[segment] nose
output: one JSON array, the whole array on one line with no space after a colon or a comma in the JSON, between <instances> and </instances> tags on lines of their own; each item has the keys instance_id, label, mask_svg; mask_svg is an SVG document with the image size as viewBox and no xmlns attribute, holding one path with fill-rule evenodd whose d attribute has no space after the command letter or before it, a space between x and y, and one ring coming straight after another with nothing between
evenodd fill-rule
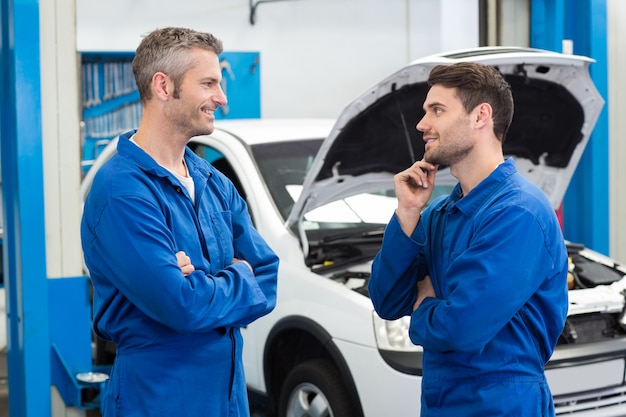
<instances>
[{"instance_id":1,"label":"nose","mask_svg":"<svg viewBox=\"0 0 626 417\"><path fill-rule=\"evenodd\" d=\"M416 129L421 132L425 132L429 130L428 129L426 121L427 115L425 114L416 125Z\"/></svg>"},{"instance_id":2,"label":"nose","mask_svg":"<svg viewBox=\"0 0 626 417\"><path fill-rule=\"evenodd\" d=\"M221 85L218 84L217 90L215 95L212 98L213 102L218 106L225 106L228 102L226 95L224 91L221 86Z\"/></svg>"}]
</instances>

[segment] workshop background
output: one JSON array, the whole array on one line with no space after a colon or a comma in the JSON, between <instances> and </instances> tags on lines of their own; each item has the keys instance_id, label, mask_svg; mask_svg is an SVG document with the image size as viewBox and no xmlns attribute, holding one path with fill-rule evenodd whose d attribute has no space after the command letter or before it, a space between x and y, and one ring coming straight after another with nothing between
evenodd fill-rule
<instances>
[{"instance_id":1,"label":"workshop background","mask_svg":"<svg viewBox=\"0 0 626 417\"><path fill-rule=\"evenodd\" d=\"M29 259L46 261L20 265L21 280L7 296L18 309L16 316L28 316L30 321L11 320L8 329L8 344L15 349L7 369L0 367L0 398L11 401L10 417L83 416L89 412L65 403L62 397L87 393L62 371L83 364L90 359L90 346L74 343L91 338L87 304L61 310L63 296L81 293L86 288L80 251L77 216L80 154L63 150L80 144L80 121L84 114L78 81L82 55L103 53L126 54L135 50L143 34L162 26L184 26L211 32L223 40L226 53L254 53L259 63L259 115L263 117L334 117L366 88L407 62L432 53L485 45L515 45L561 50L561 34L572 35L573 52L597 59L591 71L607 103L565 200L563 210L566 237L619 260L626 261L626 189L621 186L626 170L621 160L626 154L626 125L623 69L626 65L626 2L620 0L287 0L280 1L244 0L130 0L46 0L0 0L3 62L13 67L10 72L3 66L0 78L3 89L14 68L15 88L34 85L42 91L22 90L15 97L2 90L2 127L9 126L19 140L13 144L2 143L3 192L12 197L4 213L14 227L2 250L6 268L16 268L16 259L27 253ZM42 280L48 280L50 293L61 294L55 306L53 296L40 290ZM59 375L60 382L51 390L51 375ZM6 404L0 404L0 416L7 415ZM52 352L48 334L54 334ZM39 322L36 332L28 323ZM74 107L76 112L59 112Z\"/></svg>"},{"instance_id":2,"label":"workshop background","mask_svg":"<svg viewBox=\"0 0 626 417\"><path fill-rule=\"evenodd\" d=\"M529 46L561 51L561 43L546 43L544 35L557 37L559 32L574 39L573 52L597 59L591 71L606 71L605 81L612 87L606 92L607 105L594 137L578 172L593 172L597 182L575 176L572 187L584 190L583 195L568 195L565 200L566 238L583 243L618 260L626 260L626 220L619 210L626 202L626 189L618 186L618 179L625 178L626 170L615 158L626 153L626 145L617 140L626 134L623 118L609 116L624 108L624 98L609 92L619 91L625 82L618 68L624 68L625 29L617 23L626 15L626 3L618 0L589 1L585 0L364 0L283 0L266 2L257 0L182 0L178 2L142 0L130 2L123 0L77 0L76 5L76 43L78 51L134 51L142 36L157 27L176 25L187 26L214 33L223 40L226 51L258 52L260 59L260 101L262 117L336 117L346 104L362 93L364 89L411 60L434 53L484 45L506 45ZM536 11L531 16L529 4Z\"/></svg>"}]
</instances>

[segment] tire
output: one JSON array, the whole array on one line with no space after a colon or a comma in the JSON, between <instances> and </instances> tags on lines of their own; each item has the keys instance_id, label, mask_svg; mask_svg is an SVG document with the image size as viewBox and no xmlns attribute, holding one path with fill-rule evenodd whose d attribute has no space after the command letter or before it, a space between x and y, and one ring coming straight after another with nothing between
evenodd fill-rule
<instances>
[{"instance_id":1,"label":"tire","mask_svg":"<svg viewBox=\"0 0 626 417\"><path fill-rule=\"evenodd\" d=\"M355 408L337 370L330 361L322 359L308 360L298 365L289 373L281 390L279 401L279 412L278 417L353 417Z\"/></svg>"}]
</instances>

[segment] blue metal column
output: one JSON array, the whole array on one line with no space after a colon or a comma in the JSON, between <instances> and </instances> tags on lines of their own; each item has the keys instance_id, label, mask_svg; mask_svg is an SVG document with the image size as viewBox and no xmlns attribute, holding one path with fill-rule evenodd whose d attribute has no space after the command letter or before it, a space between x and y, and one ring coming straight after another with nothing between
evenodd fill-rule
<instances>
[{"instance_id":1,"label":"blue metal column","mask_svg":"<svg viewBox=\"0 0 626 417\"><path fill-rule=\"evenodd\" d=\"M0 79L1 115L0 129L4 222L3 251L5 282L7 291L9 400L11 417L43 417L51 415L50 376L50 343L48 313L48 291L46 274L42 152L42 136L40 74L39 6L37 0L0 0L1 9L0 38L2 63Z\"/></svg>"},{"instance_id":2,"label":"blue metal column","mask_svg":"<svg viewBox=\"0 0 626 417\"><path fill-rule=\"evenodd\" d=\"M609 255L609 170L608 109L605 105L564 199L563 207L564 229L565 238L585 245L604 254ZM591 65L591 75L601 95L608 103L608 71L606 33L606 0L531 0L531 46L561 52L562 39L572 39L575 54L590 56L597 61Z\"/></svg>"}]
</instances>

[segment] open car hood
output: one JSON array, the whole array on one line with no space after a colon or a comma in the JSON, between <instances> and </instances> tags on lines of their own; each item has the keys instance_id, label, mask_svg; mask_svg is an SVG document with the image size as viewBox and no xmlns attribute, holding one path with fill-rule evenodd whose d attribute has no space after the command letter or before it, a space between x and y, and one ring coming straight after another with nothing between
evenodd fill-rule
<instances>
[{"instance_id":1,"label":"open car hood","mask_svg":"<svg viewBox=\"0 0 626 417\"><path fill-rule=\"evenodd\" d=\"M322 145L304 181L302 191L287 221L289 227L300 223L306 213L325 204L357 194L377 191L393 183L393 175L405 169L423 156L424 146L422 135L415 127L424 114L422 107L428 90L427 79L431 69L436 65L467 61L479 62L497 67L511 85L515 104L514 117L503 146L505 156L514 156L518 170L544 191L555 209L559 207L604 103L589 74L589 65L595 60L585 57L526 48L496 47L482 47L429 56L412 62L376 84L346 107ZM454 184L458 181L451 176L447 167L440 168L437 177L437 184Z\"/></svg>"}]
</instances>

